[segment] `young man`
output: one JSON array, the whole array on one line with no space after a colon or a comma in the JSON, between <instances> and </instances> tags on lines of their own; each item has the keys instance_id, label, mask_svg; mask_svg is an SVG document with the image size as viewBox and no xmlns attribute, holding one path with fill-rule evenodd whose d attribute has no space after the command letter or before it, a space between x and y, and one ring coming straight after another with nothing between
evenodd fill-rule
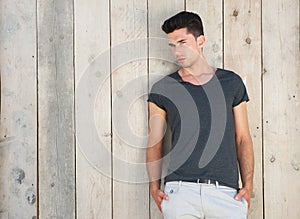
<instances>
[{"instance_id":1,"label":"young man","mask_svg":"<svg viewBox=\"0 0 300 219\"><path fill-rule=\"evenodd\" d=\"M161 79L153 85L149 97L149 132L147 152L147 168L150 181L150 191L153 198L166 219L185 218L211 218L241 219L247 218L247 210L250 206L250 199L253 181L254 159L252 142L249 131L246 104L248 97L246 89L240 77L233 72L210 66L205 59L202 50L205 43L203 27L201 19L197 14L183 11L166 20L162 26L163 30L167 35L173 53L181 67L179 70ZM171 131L172 146L169 154L170 158L165 184L164 191L160 189L162 154L165 120L169 124ZM240 169L243 187L239 189L238 182Z\"/></svg>"}]
</instances>

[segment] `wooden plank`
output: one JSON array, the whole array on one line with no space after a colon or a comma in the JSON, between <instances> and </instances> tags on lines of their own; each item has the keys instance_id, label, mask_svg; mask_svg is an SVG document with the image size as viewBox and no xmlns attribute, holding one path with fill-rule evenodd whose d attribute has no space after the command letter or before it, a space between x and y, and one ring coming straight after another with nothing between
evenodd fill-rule
<instances>
[{"instance_id":1,"label":"wooden plank","mask_svg":"<svg viewBox=\"0 0 300 219\"><path fill-rule=\"evenodd\" d=\"M200 2L196 0L186 0L186 10L194 12L200 15L203 23L204 29L204 34L206 39L206 43L204 49L204 54L209 64L216 67L223 67L223 18L222 14L223 6L222 1L218 0L204 1Z\"/></svg>"},{"instance_id":2,"label":"wooden plank","mask_svg":"<svg viewBox=\"0 0 300 219\"><path fill-rule=\"evenodd\" d=\"M145 168L145 156L146 138L141 138L147 134L146 117L147 106L146 102L147 84L147 1L129 1L117 0L111 2L111 37L112 49L111 53L112 59L112 97L113 153L113 175L114 179L113 184L113 218L149 218L149 195L147 183L140 181L140 166L134 164L143 163ZM131 170L130 167L129 163L133 163ZM141 139L138 143L135 139Z\"/></svg>"},{"instance_id":3,"label":"wooden plank","mask_svg":"<svg viewBox=\"0 0 300 219\"><path fill-rule=\"evenodd\" d=\"M101 154L103 154L103 148L99 150L99 145L96 138L92 138L90 134L84 133L93 133L93 126L82 124L80 119L86 120L88 114L95 114L95 123L99 134L95 136L100 137L103 145L105 145L108 151L111 152L111 108L110 104L111 98L109 77L105 81L97 83L100 90L98 97L94 97L84 96L83 98L87 100L89 106L93 106L88 112L80 111L88 106L79 98L76 98L76 134L77 138L76 145L77 150L76 169L77 211L77 218L88 219L99 218L108 219L112 218L112 202L111 179L108 174L103 173L99 167L97 160L101 161ZM89 76L91 64L99 63L94 67L99 70L103 65L107 66L107 72L102 72L109 76L110 54L109 43L110 45L109 16L109 1L95 0L75 0L75 55L76 93L79 95L83 93L82 88L89 93L93 93L90 84L81 85L86 77L89 81L94 80L93 76ZM81 140L81 135L85 140L90 138L90 143L88 144ZM111 161L103 165L105 165L111 168ZM103 60L103 55L108 58Z\"/></svg>"},{"instance_id":4,"label":"wooden plank","mask_svg":"<svg viewBox=\"0 0 300 219\"><path fill-rule=\"evenodd\" d=\"M262 135L261 112L262 108L261 101L261 7L260 0L252 0L243 2L236 0L226 1L224 9L224 67L232 70L239 74L243 79L248 90L250 101L247 105L248 109L249 124L254 147L255 159L255 169L253 193L251 199L251 207L249 211L249 218L262 218L263 211L262 188Z\"/></svg>"},{"instance_id":5,"label":"wooden plank","mask_svg":"<svg viewBox=\"0 0 300 219\"><path fill-rule=\"evenodd\" d=\"M63 0L59 1L37 1L38 31L38 117L39 121L38 136L39 148L38 152L39 196L39 218L75 218L75 172L74 105L74 80L73 57L73 0Z\"/></svg>"},{"instance_id":6,"label":"wooden plank","mask_svg":"<svg viewBox=\"0 0 300 219\"><path fill-rule=\"evenodd\" d=\"M13 0L2 0L1 5L0 56L1 88L1 107L0 114L1 118L0 135L0 171L1 175L0 180L0 218L34 218L37 214L37 102L36 93L37 89L36 78L37 71L36 66L36 1L32 0L21 1Z\"/></svg>"},{"instance_id":7,"label":"wooden plank","mask_svg":"<svg viewBox=\"0 0 300 219\"><path fill-rule=\"evenodd\" d=\"M299 146L300 138L300 121L299 117L300 111L299 103L300 91L300 76L299 72L300 68L299 33L299 1L295 0L276 0L271 3L267 1L263 1L263 61L264 65L263 84L263 98L264 150L264 176L265 218L285 218L294 219L299 218L300 213L300 209L297 204L299 200L300 186L300 174L299 170L300 166L300 150Z\"/></svg>"},{"instance_id":8,"label":"wooden plank","mask_svg":"<svg viewBox=\"0 0 300 219\"><path fill-rule=\"evenodd\" d=\"M165 20L179 12L185 9L185 0L175 0L170 3L170 1L162 0L164 1L150 0L148 3L148 20L149 42L149 90L151 86L155 81L155 75L166 75L176 71L178 67L169 47L166 34L161 30L161 26ZM162 214L158 209L153 199L150 194L150 219L162 219ZM165 145L168 144L168 140L164 141ZM169 135L165 137L169 140Z\"/></svg>"}]
</instances>

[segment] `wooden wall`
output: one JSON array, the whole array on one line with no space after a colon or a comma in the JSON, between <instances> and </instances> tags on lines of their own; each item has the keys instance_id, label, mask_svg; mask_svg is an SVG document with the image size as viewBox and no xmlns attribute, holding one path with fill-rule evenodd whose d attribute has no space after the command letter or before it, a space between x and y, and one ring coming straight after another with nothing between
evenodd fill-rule
<instances>
[{"instance_id":1,"label":"wooden wall","mask_svg":"<svg viewBox=\"0 0 300 219\"><path fill-rule=\"evenodd\" d=\"M48 218L153 219L162 218L149 194L144 166L147 131L147 93L157 74L165 75L174 71L177 67L167 46L165 34L159 29L164 19L182 10L194 11L200 14L203 20L207 42L205 49L205 54L210 64L233 70L241 75L247 87L251 100L248 104L249 117L255 152L255 166L254 189L249 218L279 219L284 218L297 219L300 214L297 204L300 200L300 130L300 87L299 0L222 0L201 1L197 0L113 0L109 1L101 0L1 0L0 5L1 15L0 50L1 96L0 157L0 218Z\"/></svg>"}]
</instances>

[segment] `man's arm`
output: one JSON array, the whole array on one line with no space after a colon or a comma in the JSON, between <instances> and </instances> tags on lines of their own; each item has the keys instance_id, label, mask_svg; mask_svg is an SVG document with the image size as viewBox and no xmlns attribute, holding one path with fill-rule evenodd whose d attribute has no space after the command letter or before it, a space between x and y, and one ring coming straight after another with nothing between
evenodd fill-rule
<instances>
[{"instance_id":1,"label":"man's arm","mask_svg":"<svg viewBox=\"0 0 300 219\"><path fill-rule=\"evenodd\" d=\"M237 106L233 108L236 133L237 156L240 168L241 175L243 186L236 197L236 199L240 199L242 196L246 199L248 203L248 207L250 207L250 200L253 187L254 162L254 156L252 140L250 134L248 123L248 119L247 112L246 102L242 102Z\"/></svg>"},{"instance_id":2,"label":"man's arm","mask_svg":"<svg viewBox=\"0 0 300 219\"><path fill-rule=\"evenodd\" d=\"M146 156L147 168L149 178L150 182L150 190L151 194L161 212L161 205L162 199L168 199L164 192L160 190L160 183L162 163L161 161L162 155L162 149L163 145L162 143L164 132L164 128L166 117L166 112L158 107L153 103L149 102L148 107L149 114L148 135L148 140Z\"/></svg>"}]
</instances>

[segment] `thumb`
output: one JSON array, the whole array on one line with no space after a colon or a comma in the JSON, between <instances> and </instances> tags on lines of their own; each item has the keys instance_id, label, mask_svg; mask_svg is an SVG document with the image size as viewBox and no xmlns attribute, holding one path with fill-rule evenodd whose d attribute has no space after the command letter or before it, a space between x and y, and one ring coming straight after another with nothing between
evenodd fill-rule
<instances>
[{"instance_id":1,"label":"thumb","mask_svg":"<svg viewBox=\"0 0 300 219\"><path fill-rule=\"evenodd\" d=\"M235 200L239 200L243 197L246 192L244 189L240 189L242 190L239 190L238 194L235 196Z\"/></svg>"}]
</instances>

